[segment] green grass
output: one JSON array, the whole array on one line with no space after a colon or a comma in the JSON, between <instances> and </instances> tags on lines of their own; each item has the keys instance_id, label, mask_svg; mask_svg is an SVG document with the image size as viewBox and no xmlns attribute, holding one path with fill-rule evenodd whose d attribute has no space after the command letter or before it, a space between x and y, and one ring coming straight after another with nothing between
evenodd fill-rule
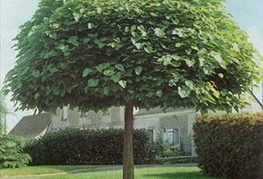
<instances>
[{"instance_id":1,"label":"green grass","mask_svg":"<svg viewBox=\"0 0 263 179\"><path fill-rule=\"evenodd\" d=\"M2 176L13 176L12 170L17 175L39 174L68 172L68 174L61 174L49 176L36 176L30 178L39 179L84 179L82 178L91 179L122 179L122 171L121 169L101 171L94 171L97 170L104 170L103 166L42 166L40 167L28 167L21 169L6 169L2 170ZM206 176L203 175L198 167L193 166L187 167L163 166L151 166L153 167L139 168L135 168L135 178L138 179L196 179L215 179L215 178ZM70 171L77 169L86 169L90 172L78 173L70 173ZM222 178L217 178L218 179L224 179Z\"/></svg>"},{"instance_id":2,"label":"green grass","mask_svg":"<svg viewBox=\"0 0 263 179\"><path fill-rule=\"evenodd\" d=\"M34 175L45 174L64 173L68 173L75 170L81 170L85 169L90 170L94 170L101 166L97 166L79 165L56 165L52 166L30 166L22 168L4 169L0 169L0 176L8 176L27 175Z\"/></svg>"}]
</instances>

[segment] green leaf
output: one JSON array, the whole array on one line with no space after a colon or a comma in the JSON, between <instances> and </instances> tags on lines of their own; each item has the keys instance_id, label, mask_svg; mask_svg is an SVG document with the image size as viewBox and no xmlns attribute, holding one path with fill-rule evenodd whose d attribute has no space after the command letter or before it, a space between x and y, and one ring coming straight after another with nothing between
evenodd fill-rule
<instances>
[{"instance_id":1,"label":"green leaf","mask_svg":"<svg viewBox=\"0 0 263 179\"><path fill-rule=\"evenodd\" d=\"M85 69L82 74L82 77L87 77L92 71L93 70L89 68L85 68Z\"/></svg>"},{"instance_id":2,"label":"green leaf","mask_svg":"<svg viewBox=\"0 0 263 179\"><path fill-rule=\"evenodd\" d=\"M34 97L34 99L38 99L40 96L39 92L38 94L37 92Z\"/></svg>"},{"instance_id":3,"label":"green leaf","mask_svg":"<svg viewBox=\"0 0 263 179\"><path fill-rule=\"evenodd\" d=\"M123 72L125 71L125 69L123 65L121 64L117 64L116 63L115 68Z\"/></svg>"},{"instance_id":4,"label":"green leaf","mask_svg":"<svg viewBox=\"0 0 263 179\"><path fill-rule=\"evenodd\" d=\"M121 74L120 73L116 73L112 75L112 79L115 83L119 82L121 78Z\"/></svg>"},{"instance_id":5,"label":"green leaf","mask_svg":"<svg viewBox=\"0 0 263 179\"><path fill-rule=\"evenodd\" d=\"M223 97L227 96L228 92L226 89L224 89L220 91L220 93Z\"/></svg>"},{"instance_id":6,"label":"green leaf","mask_svg":"<svg viewBox=\"0 0 263 179\"><path fill-rule=\"evenodd\" d=\"M185 59L185 61L188 67L190 67L194 66L195 62L194 59Z\"/></svg>"},{"instance_id":7,"label":"green leaf","mask_svg":"<svg viewBox=\"0 0 263 179\"><path fill-rule=\"evenodd\" d=\"M126 27L125 25L124 32L126 32L126 33L130 31L130 29L127 25Z\"/></svg>"},{"instance_id":8,"label":"green leaf","mask_svg":"<svg viewBox=\"0 0 263 179\"><path fill-rule=\"evenodd\" d=\"M85 38L84 37L83 43L85 43L85 44L91 41L91 38L87 38L89 37Z\"/></svg>"},{"instance_id":9,"label":"green leaf","mask_svg":"<svg viewBox=\"0 0 263 179\"><path fill-rule=\"evenodd\" d=\"M199 67L203 67L205 60L204 58L198 58L199 63Z\"/></svg>"},{"instance_id":10,"label":"green leaf","mask_svg":"<svg viewBox=\"0 0 263 179\"><path fill-rule=\"evenodd\" d=\"M139 66L134 69L136 75L140 75L142 71L143 67L142 69L142 66Z\"/></svg>"},{"instance_id":11,"label":"green leaf","mask_svg":"<svg viewBox=\"0 0 263 179\"><path fill-rule=\"evenodd\" d=\"M94 24L89 22L88 25L88 29L92 29L96 26Z\"/></svg>"},{"instance_id":12,"label":"green leaf","mask_svg":"<svg viewBox=\"0 0 263 179\"><path fill-rule=\"evenodd\" d=\"M50 52L45 53L43 57L45 59L47 59L56 55L57 55L54 51L50 51Z\"/></svg>"},{"instance_id":13,"label":"green leaf","mask_svg":"<svg viewBox=\"0 0 263 179\"><path fill-rule=\"evenodd\" d=\"M219 73L218 75L222 80L224 77L225 76L221 73Z\"/></svg>"},{"instance_id":14,"label":"green leaf","mask_svg":"<svg viewBox=\"0 0 263 179\"><path fill-rule=\"evenodd\" d=\"M106 47L106 43L102 42L99 41L98 44L98 46L101 50L105 45Z\"/></svg>"},{"instance_id":15,"label":"green leaf","mask_svg":"<svg viewBox=\"0 0 263 179\"><path fill-rule=\"evenodd\" d=\"M103 71L103 74L106 76L112 76L114 73L115 72L111 69L107 69Z\"/></svg>"},{"instance_id":16,"label":"green leaf","mask_svg":"<svg viewBox=\"0 0 263 179\"><path fill-rule=\"evenodd\" d=\"M153 51L153 50L152 46L147 45L149 46L144 47L144 50L148 53L152 53Z\"/></svg>"},{"instance_id":17,"label":"green leaf","mask_svg":"<svg viewBox=\"0 0 263 179\"><path fill-rule=\"evenodd\" d=\"M211 55L212 55L212 56L217 62L222 63L223 60L220 53L213 52Z\"/></svg>"},{"instance_id":18,"label":"green leaf","mask_svg":"<svg viewBox=\"0 0 263 179\"><path fill-rule=\"evenodd\" d=\"M165 37L166 34L165 33L163 29L159 28L155 28L154 31L155 35L162 38Z\"/></svg>"},{"instance_id":19,"label":"green leaf","mask_svg":"<svg viewBox=\"0 0 263 179\"><path fill-rule=\"evenodd\" d=\"M103 71L104 70L110 66L110 64L108 63L103 63L99 64L99 65L95 67L98 72L102 73Z\"/></svg>"},{"instance_id":20,"label":"green leaf","mask_svg":"<svg viewBox=\"0 0 263 179\"><path fill-rule=\"evenodd\" d=\"M52 87L52 91L54 95L59 95L59 91L60 92L58 88L57 84L53 84Z\"/></svg>"},{"instance_id":21,"label":"green leaf","mask_svg":"<svg viewBox=\"0 0 263 179\"><path fill-rule=\"evenodd\" d=\"M141 49L143 46L143 44L137 41L141 40L140 39L140 37L136 36L137 37L132 37L131 40L133 44L137 49Z\"/></svg>"},{"instance_id":22,"label":"green leaf","mask_svg":"<svg viewBox=\"0 0 263 179\"><path fill-rule=\"evenodd\" d=\"M180 47L184 45L183 43L179 43L179 42L175 44L176 47Z\"/></svg>"},{"instance_id":23,"label":"green leaf","mask_svg":"<svg viewBox=\"0 0 263 179\"><path fill-rule=\"evenodd\" d=\"M20 82L18 82L16 88L18 89L22 87L24 85Z\"/></svg>"},{"instance_id":24,"label":"green leaf","mask_svg":"<svg viewBox=\"0 0 263 179\"><path fill-rule=\"evenodd\" d=\"M142 38L143 37L147 36L147 33L144 27L144 26L141 25L137 27L139 31L140 29L141 33Z\"/></svg>"},{"instance_id":25,"label":"green leaf","mask_svg":"<svg viewBox=\"0 0 263 179\"><path fill-rule=\"evenodd\" d=\"M158 97L162 97L163 93L162 94L162 90L158 90L156 93L157 98Z\"/></svg>"},{"instance_id":26,"label":"green leaf","mask_svg":"<svg viewBox=\"0 0 263 179\"><path fill-rule=\"evenodd\" d=\"M147 97L152 98L154 94L153 92L147 92L146 95Z\"/></svg>"},{"instance_id":27,"label":"green leaf","mask_svg":"<svg viewBox=\"0 0 263 179\"><path fill-rule=\"evenodd\" d=\"M66 53L68 50L68 45L66 45L62 43L63 44L61 44L57 47L64 53Z\"/></svg>"},{"instance_id":28,"label":"green leaf","mask_svg":"<svg viewBox=\"0 0 263 179\"><path fill-rule=\"evenodd\" d=\"M52 23L54 24L50 24L50 27L55 28L53 29L57 29L60 28L61 24L57 23Z\"/></svg>"},{"instance_id":29,"label":"green leaf","mask_svg":"<svg viewBox=\"0 0 263 179\"><path fill-rule=\"evenodd\" d=\"M75 46L79 46L78 39L78 37L77 36L73 36L69 38L67 42L73 44Z\"/></svg>"},{"instance_id":30,"label":"green leaf","mask_svg":"<svg viewBox=\"0 0 263 179\"><path fill-rule=\"evenodd\" d=\"M39 70L34 70L32 74L33 76L33 77L37 78L41 75L40 74Z\"/></svg>"},{"instance_id":31,"label":"green leaf","mask_svg":"<svg viewBox=\"0 0 263 179\"><path fill-rule=\"evenodd\" d=\"M80 13L74 12L73 15L76 22L78 22L81 17L82 17L82 14Z\"/></svg>"},{"instance_id":32,"label":"green leaf","mask_svg":"<svg viewBox=\"0 0 263 179\"><path fill-rule=\"evenodd\" d=\"M223 69L227 69L227 65L225 61L223 59L220 53L216 52L212 52L211 55L219 64Z\"/></svg>"},{"instance_id":33,"label":"green leaf","mask_svg":"<svg viewBox=\"0 0 263 179\"><path fill-rule=\"evenodd\" d=\"M202 66L204 67L202 68L204 72L206 75L210 75L212 72L212 70L210 66L208 65L204 65L206 66Z\"/></svg>"},{"instance_id":34,"label":"green leaf","mask_svg":"<svg viewBox=\"0 0 263 179\"><path fill-rule=\"evenodd\" d=\"M210 82L208 82L206 83L208 88L212 93L211 94L218 99L219 99L220 95L220 92L217 90L215 88Z\"/></svg>"},{"instance_id":35,"label":"green leaf","mask_svg":"<svg viewBox=\"0 0 263 179\"><path fill-rule=\"evenodd\" d=\"M188 80L185 81L186 86L187 86L192 90L194 90L194 83L192 81Z\"/></svg>"},{"instance_id":36,"label":"green leaf","mask_svg":"<svg viewBox=\"0 0 263 179\"><path fill-rule=\"evenodd\" d=\"M177 86L178 81L179 83L180 78L178 76L174 75L172 79L170 79L168 84L170 87Z\"/></svg>"},{"instance_id":37,"label":"green leaf","mask_svg":"<svg viewBox=\"0 0 263 179\"><path fill-rule=\"evenodd\" d=\"M101 39L97 39L93 42L96 42L94 43L98 45L99 49L101 49L107 45L108 44L104 41L107 39L103 38L99 38Z\"/></svg>"},{"instance_id":38,"label":"green leaf","mask_svg":"<svg viewBox=\"0 0 263 179\"><path fill-rule=\"evenodd\" d=\"M118 82L119 84L122 88L126 88L127 84L127 81L123 80L121 80Z\"/></svg>"},{"instance_id":39,"label":"green leaf","mask_svg":"<svg viewBox=\"0 0 263 179\"><path fill-rule=\"evenodd\" d=\"M177 28L173 30L172 29L172 34L175 35L179 36L180 37L184 37L184 35L182 31L182 29Z\"/></svg>"},{"instance_id":40,"label":"green leaf","mask_svg":"<svg viewBox=\"0 0 263 179\"><path fill-rule=\"evenodd\" d=\"M109 91L110 91L108 86L105 86L103 89L104 96L105 94L106 96L109 95Z\"/></svg>"},{"instance_id":41,"label":"green leaf","mask_svg":"<svg viewBox=\"0 0 263 179\"><path fill-rule=\"evenodd\" d=\"M178 89L178 93L182 99L183 98L189 97L189 96L191 92L189 88L187 87L180 87L179 85Z\"/></svg>"},{"instance_id":42,"label":"green leaf","mask_svg":"<svg viewBox=\"0 0 263 179\"><path fill-rule=\"evenodd\" d=\"M91 87L97 87L99 82L99 80L97 79L89 79L88 82L88 86Z\"/></svg>"},{"instance_id":43,"label":"green leaf","mask_svg":"<svg viewBox=\"0 0 263 179\"><path fill-rule=\"evenodd\" d=\"M100 14L102 13L102 8L101 7L97 7L97 13Z\"/></svg>"},{"instance_id":44,"label":"green leaf","mask_svg":"<svg viewBox=\"0 0 263 179\"><path fill-rule=\"evenodd\" d=\"M180 20L177 18L173 18L171 19L172 21L175 25L179 24Z\"/></svg>"}]
</instances>

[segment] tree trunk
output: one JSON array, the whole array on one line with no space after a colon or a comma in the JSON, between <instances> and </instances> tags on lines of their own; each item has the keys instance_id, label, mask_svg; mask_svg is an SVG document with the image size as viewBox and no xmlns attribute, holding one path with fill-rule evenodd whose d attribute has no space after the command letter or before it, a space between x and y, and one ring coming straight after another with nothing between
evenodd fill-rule
<instances>
[{"instance_id":1,"label":"tree trunk","mask_svg":"<svg viewBox=\"0 0 263 179\"><path fill-rule=\"evenodd\" d=\"M125 107L125 114L124 119L125 125L124 132L124 136L123 155L123 179L134 179L134 167L133 148L133 102L128 102Z\"/></svg>"}]
</instances>

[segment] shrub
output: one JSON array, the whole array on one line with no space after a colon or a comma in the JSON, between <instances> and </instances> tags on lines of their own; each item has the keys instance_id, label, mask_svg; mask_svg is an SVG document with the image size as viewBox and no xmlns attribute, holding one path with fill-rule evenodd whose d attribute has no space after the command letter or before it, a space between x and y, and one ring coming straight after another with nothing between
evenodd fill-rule
<instances>
[{"instance_id":1,"label":"shrub","mask_svg":"<svg viewBox=\"0 0 263 179\"><path fill-rule=\"evenodd\" d=\"M173 157L184 156L187 154L180 148L175 148L171 147L171 145L170 144L166 142L162 143L160 142L156 142L154 147L155 147L157 158L168 157Z\"/></svg>"},{"instance_id":2,"label":"shrub","mask_svg":"<svg viewBox=\"0 0 263 179\"><path fill-rule=\"evenodd\" d=\"M230 114L232 115L214 116L208 116L199 118L197 122L194 126L195 136L195 141L197 148L197 153L199 157L199 165L204 173L213 176L221 176L233 179L262 179L263 157L263 114Z\"/></svg>"},{"instance_id":3,"label":"shrub","mask_svg":"<svg viewBox=\"0 0 263 179\"><path fill-rule=\"evenodd\" d=\"M86 130L72 129L68 129L54 133L50 133L42 137L42 138L29 143L25 148L24 151L29 153L32 158L32 165L48 165L81 164L122 164L123 135L123 130L119 129L99 130ZM136 164L143 164L151 162L150 159L150 148L148 135L145 130L134 130L134 159Z\"/></svg>"},{"instance_id":4,"label":"shrub","mask_svg":"<svg viewBox=\"0 0 263 179\"><path fill-rule=\"evenodd\" d=\"M28 164L31 159L31 157L27 154L23 152L24 142L19 138L15 136L9 135L1 135L0 133L0 168L11 168L22 167Z\"/></svg>"}]
</instances>

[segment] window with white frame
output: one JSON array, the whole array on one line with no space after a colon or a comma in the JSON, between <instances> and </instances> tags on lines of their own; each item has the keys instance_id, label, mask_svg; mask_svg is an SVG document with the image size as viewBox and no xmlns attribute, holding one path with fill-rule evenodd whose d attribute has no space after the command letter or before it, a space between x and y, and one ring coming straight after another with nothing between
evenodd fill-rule
<instances>
[{"instance_id":1,"label":"window with white frame","mask_svg":"<svg viewBox=\"0 0 263 179\"><path fill-rule=\"evenodd\" d=\"M177 129L166 129L168 130L164 130L164 133L163 140L168 143L173 147L179 147L180 145L180 141L179 130Z\"/></svg>"},{"instance_id":2,"label":"window with white frame","mask_svg":"<svg viewBox=\"0 0 263 179\"><path fill-rule=\"evenodd\" d=\"M150 129L148 130L151 144L152 144L157 141L157 138L156 129Z\"/></svg>"},{"instance_id":3,"label":"window with white frame","mask_svg":"<svg viewBox=\"0 0 263 179\"><path fill-rule=\"evenodd\" d=\"M68 119L69 107L67 106L63 106L62 110L61 119L62 121L66 121Z\"/></svg>"}]
</instances>

